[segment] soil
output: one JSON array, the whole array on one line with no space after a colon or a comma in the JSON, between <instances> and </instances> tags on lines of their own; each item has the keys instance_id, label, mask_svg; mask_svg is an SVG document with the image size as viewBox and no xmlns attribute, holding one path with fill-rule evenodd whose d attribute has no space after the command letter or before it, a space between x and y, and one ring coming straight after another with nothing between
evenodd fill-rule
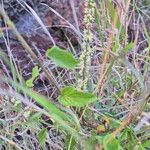
<instances>
[{"instance_id":1,"label":"soil","mask_svg":"<svg viewBox=\"0 0 150 150\"><path fill-rule=\"evenodd\" d=\"M69 45L67 38L71 41L72 44L75 49L79 49L79 44L75 32L71 29L64 26L69 26L66 22L49 9L49 7L55 10L60 15L74 26L76 25L74 20L73 13L71 6L70 0L26 0L21 3L15 0L4 0L4 8L11 20L15 25L17 29L22 36L37 55L40 59L41 57L45 58L45 53L47 49L53 46L52 41L47 36L35 18L28 12L28 8L25 5L25 3L29 5L36 13L43 22L47 28L54 40L57 46L63 48L67 48ZM17 40L10 30L6 35L5 31L4 36L5 38L9 38L9 52L7 51L6 42L2 36L0 39L0 46L6 53L12 57L20 70L20 72L25 80L29 79L31 76L31 71L35 64L29 55L25 51L21 44ZM84 4L84 0L73 0L73 1L77 15L78 20L80 29L82 27L83 9ZM44 80L40 78L35 81L36 89L46 96L52 88L51 86L45 89L45 85L48 85L47 80ZM1 27L5 27L5 23L2 19L0 23ZM1 68L4 70L3 66L1 63ZM56 74L56 70L52 70L55 74ZM6 73L7 71L3 71ZM7 36L8 33L8 37Z\"/></svg>"}]
</instances>

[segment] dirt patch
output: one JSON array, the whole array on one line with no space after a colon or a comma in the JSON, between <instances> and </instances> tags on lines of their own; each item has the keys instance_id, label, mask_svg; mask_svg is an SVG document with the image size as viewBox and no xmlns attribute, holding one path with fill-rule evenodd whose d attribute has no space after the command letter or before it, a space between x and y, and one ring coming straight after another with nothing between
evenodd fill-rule
<instances>
[{"instance_id":1,"label":"dirt patch","mask_svg":"<svg viewBox=\"0 0 150 150\"><path fill-rule=\"evenodd\" d=\"M53 46L51 39L47 36L38 22L35 18L29 11L29 7L31 7L43 22L46 27L53 38L56 44L57 45L62 48L68 48L69 44L67 38L70 40L74 48L76 49L80 48L77 38L76 34L73 30L68 27L68 22L75 26L76 26L72 8L69 0L63 0L59 1L55 0L41 0L37 1L26 0L23 2L19 2L15 0L14 1L10 0L5 0L3 4L5 10L12 21L16 26L17 29L22 36L37 55L40 60L42 56L45 60L45 53L47 49ZM31 71L35 64L30 56L26 53L24 49L13 34L10 29L7 35L4 31L4 37L0 37L0 46L7 54L13 58L19 69L24 79L26 80L31 77ZM83 1L73 0L74 7L78 19L79 27L82 27L83 9ZM48 85L47 81L39 79L35 82L36 88L40 88L40 92L47 95L52 87L50 86L45 89L45 85ZM5 27L4 21L1 21L1 27ZM9 39L9 44L4 40L4 38ZM55 75L56 74L56 70L51 69ZM56 15L50 8L57 12ZM57 14L62 16L64 19L60 18ZM7 43L9 47L9 53L8 50ZM65 18L67 22L64 20ZM50 65L51 68L51 64Z\"/></svg>"}]
</instances>

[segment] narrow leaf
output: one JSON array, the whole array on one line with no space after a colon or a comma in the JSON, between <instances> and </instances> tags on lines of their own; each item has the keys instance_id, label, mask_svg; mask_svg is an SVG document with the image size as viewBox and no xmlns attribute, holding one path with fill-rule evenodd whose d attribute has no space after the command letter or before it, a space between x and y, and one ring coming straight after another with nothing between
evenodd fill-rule
<instances>
[{"instance_id":1,"label":"narrow leaf","mask_svg":"<svg viewBox=\"0 0 150 150\"><path fill-rule=\"evenodd\" d=\"M33 99L36 103L42 107L43 107L43 110L45 110L46 115L50 116L53 120L57 123L58 127L73 135L73 137L79 141L82 140L81 133L81 128L75 119L74 120L75 116L76 115L72 116L72 114L65 113L64 111L63 111L57 106L49 99L44 96L39 94L34 91L16 83L12 80L9 80L8 78L9 83L13 86L17 87L19 89L24 93Z\"/></svg>"},{"instance_id":2,"label":"narrow leaf","mask_svg":"<svg viewBox=\"0 0 150 150\"><path fill-rule=\"evenodd\" d=\"M47 130L48 129L45 128L41 129L37 136L38 140L40 145L44 144L46 140L46 136Z\"/></svg>"},{"instance_id":3,"label":"narrow leaf","mask_svg":"<svg viewBox=\"0 0 150 150\"><path fill-rule=\"evenodd\" d=\"M132 43L127 44L122 50L125 54L131 49L133 48L134 44L135 43L130 42Z\"/></svg>"}]
</instances>

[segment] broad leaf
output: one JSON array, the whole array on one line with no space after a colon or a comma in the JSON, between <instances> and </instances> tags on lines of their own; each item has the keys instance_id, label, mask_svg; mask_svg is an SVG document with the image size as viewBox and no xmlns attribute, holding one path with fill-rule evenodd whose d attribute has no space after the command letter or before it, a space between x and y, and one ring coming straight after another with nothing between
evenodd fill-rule
<instances>
[{"instance_id":1,"label":"broad leaf","mask_svg":"<svg viewBox=\"0 0 150 150\"><path fill-rule=\"evenodd\" d=\"M94 135L92 135L86 140L85 145L85 150L94 150L95 148L96 143L97 145L97 140Z\"/></svg>"},{"instance_id":2,"label":"broad leaf","mask_svg":"<svg viewBox=\"0 0 150 150\"><path fill-rule=\"evenodd\" d=\"M27 88L28 87L30 88L34 86L33 81L38 77L39 73L39 71L38 66L35 66L32 70L32 77L26 81Z\"/></svg>"},{"instance_id":3,"label":"broad leaf","mask_svg":"<svg viewBox=\"0 0 150 150\"><path fill-rule=\"evenodd\" d=\"M103 145L105 150L120 150L121 148L121 147L118 140L114 137L112 135L108 135L104 138L103 143Z\"/></svg>"},{"instance_id":4,"label":"broad leaf","mask_svg":"<svg viewBox=\"0 0 150 150\"><path fill-rule=\"evenodd\" d=\"M31 78L27 80L26 83L27 87L31 88L32 87L34 86L33 82L33 78Z\"/></svg>"},{"instance_id":5,"label":"broad leaf","mask_svg":"<svg viewBox=\"0 0 150 150\"><path fill-rule=\"evenodd\" d=\"M148 140L144 142L143 141L142 146L146 148L150 148L150 140Z\"/></svg>"},{"instance_id":6,"label":"broad leaf","mask_svg":"<svg viewBox=\"0 0 150 150\"><path fill-rule=\"evenodd\" d=\"M38 66L35 66L32 70L32 78L34 78L38 77L39 73L39 71Z\"/></svg>"},{"instance_id":7,"label":"broad leaf","mask_svg":"<svg viewBox=\"0 0 150 150\"><path fill-rule=\"evenodd\" d=\"M146 150L140 143L137 150Z\"/></svg>"},{"instance_id":8,"label":"broad leaf","mask_svg":"<svg viewBox=\"0 0 150 150\"><path fill-rule=\"evenodd\" d=\"M62 89L61 92L60 96L58 98L59 101L62 105L67 106L71 106L82 107L97 100L97 97L90 93L79 91L77 90L73 87L66 87Z\"/></svg>"},{"instance_id":9,"label":"broad leaf","mask_svg":"<svg viewBox=\"0 0 150 150\"><path fill-rule=\"evenodd\" d=\"M61 49L58 47L57 46L53 46L52 48L47 50L46 56L50 59L59 67L70 69L73 69L78 63L78 62L73 56L70 52L68 52L65 50Z\"/></svg>"}]
</instances>

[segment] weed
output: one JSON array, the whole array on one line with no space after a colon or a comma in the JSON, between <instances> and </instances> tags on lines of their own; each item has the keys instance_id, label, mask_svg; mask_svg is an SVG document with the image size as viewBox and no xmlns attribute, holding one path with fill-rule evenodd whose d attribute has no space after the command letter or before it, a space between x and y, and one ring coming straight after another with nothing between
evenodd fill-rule
<instances>
[{"instance_id":1,"label":"weed","mask_svg":"<svg viewBox=\"0 0 150 150\"><path fill-rule=\"evenodd\" d=\"M149 49L149 28L146 23L149 18L148 8L149 4L146 0L141 2L131 1L120 1L84 0L83 25L84 29L80 27L78 15L76 11L74 1L70 1L71 8L75 25L72 24L53 8L46 3L40 4L68 25L63 26L71 29L79 44L75 47L71 41L71 38L65 33L68 46L59 46L53 35L33 8L25 1L17 1L21 7L31 15L50 40L52 44L44 53L35 46L36 52L33 49L33 45L29 45L27 40L20 33L5 11L3 3L0 6L0 14L5 27L0 27L1 38L0 40L5 46L0 48L0 61L1 65L0 76L0 149L65 149L70 150L79 149L85 149L90 150L97 149L101 150L140 149L150 149L149 134L149 102L150 98L149 77L150 66L149 65L150 56ZM28 80L24 78L17 62L22 60L16 60L11 45L11 36L9 37L8 30L13 33L17 40L29 56L33 66L30 71ZM37 83L45 89L47 94L43 94L37 90ZM148 112L139 122L137 117L144 113L142 111ZM144 46L139 45L145 42ZM130 34L132 29L133 35Z\"/></svg>"}]
</instances>

